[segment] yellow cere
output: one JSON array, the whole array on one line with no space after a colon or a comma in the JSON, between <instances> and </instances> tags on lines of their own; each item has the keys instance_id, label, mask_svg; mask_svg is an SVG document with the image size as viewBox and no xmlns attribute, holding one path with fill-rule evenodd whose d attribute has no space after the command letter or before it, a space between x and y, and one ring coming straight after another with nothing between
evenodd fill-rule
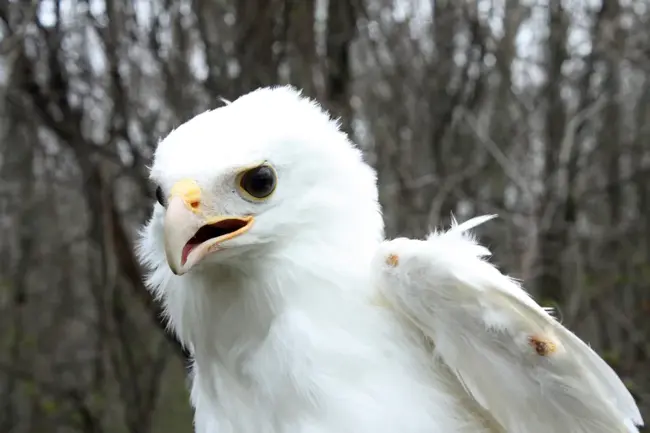
<instances>
[{"instance_id":1,"label":"yellow cere","mask_svg":"<svg viewBox=\"0 0 650 433\"><path fill-rule=\"evenodd\" d=\"M201 191L199 186L194 180L188 179L182 179L173 186L170 193L170 197L181 197L190 210L198 214L201 197Z\"/></svg>"}]
</instances>

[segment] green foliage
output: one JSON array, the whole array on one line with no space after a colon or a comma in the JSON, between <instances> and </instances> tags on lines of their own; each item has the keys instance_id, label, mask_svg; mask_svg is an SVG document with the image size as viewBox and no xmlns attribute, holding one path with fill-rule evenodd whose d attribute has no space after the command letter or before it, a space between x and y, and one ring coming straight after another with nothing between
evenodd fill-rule
<instances>
[{"instance_id":1,"label":"green foliage","mask_svg":"<svg viewBox=\"0 0 650 433\"><path fill-rule=\"evenodd\" d=\"M52 399L48 398L42 398L40 402L40 405L42 409L46 414L51 415L55 414L57 411L59 407L57 403Z\"/></svg>"}]
</instances>

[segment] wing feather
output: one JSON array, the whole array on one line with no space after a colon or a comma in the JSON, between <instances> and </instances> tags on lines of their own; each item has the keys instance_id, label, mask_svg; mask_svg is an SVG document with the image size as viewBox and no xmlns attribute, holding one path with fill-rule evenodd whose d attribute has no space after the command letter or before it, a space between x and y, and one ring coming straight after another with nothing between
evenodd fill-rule
<instances>
[{"instance_id":1,"label":"wing feather","mask_svg":"<svg viewBox=\"0 0 650 433\"><path fill-rule=\"evenodd\" d=\"M401 238L383 242L374 260L378 288L384 298L435 343L435 352L453 371L471 395L509 432L542 433L552 432L591 433L636 432L643 422L635 401L618 376L593 350L540 306L512 279L504 275L483 258L490 255L489 250L477 243L466 231L495 217L483 216L460 224L454 223L448 232L431 234L426 241Z\"/></svg>"}]
</instances>

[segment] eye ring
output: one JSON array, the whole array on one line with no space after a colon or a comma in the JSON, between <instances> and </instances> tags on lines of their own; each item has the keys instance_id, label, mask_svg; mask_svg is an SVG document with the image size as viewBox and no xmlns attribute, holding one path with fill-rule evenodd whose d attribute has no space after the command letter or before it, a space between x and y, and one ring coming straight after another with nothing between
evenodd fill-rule
<instances>
[{"instance_id":1,"label":"eye ring","mask_svg":"<svg viewBox=\"0 0 650 433\"><path fill-rule=\"evenodd\" d=\"M155 190L155 196L157 201L161 206L166 207L167 201L164 195L164 193L161 186L157 186Z\"/></svg>"},{"instance_id":2,"label":"eye ring","mask_svg":"<svg viewBox=\"0 0 650 433\"><path fill-rule=\"evenodd\" d=\"M275 190L277 185L277 174L275 170L271 165L265 163L258 166L244 170L237 175L237 186L240 194L246 199L256 202L263 201L269 198Z\"/></svg>"}]
</instances>

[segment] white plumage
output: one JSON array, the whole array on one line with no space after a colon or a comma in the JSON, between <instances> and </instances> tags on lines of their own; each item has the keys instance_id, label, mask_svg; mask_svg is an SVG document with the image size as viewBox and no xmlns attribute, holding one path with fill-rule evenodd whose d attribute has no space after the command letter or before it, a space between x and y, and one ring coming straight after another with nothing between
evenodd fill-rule
<instances>
[{"instance_id":1,"label":"white plumage","mask_svg":"<svg viewBox=\"0 0 650 433\"><path fill-rule=\"evenodd\" d=\"M161 203L156 204L139 244L139 255L149 271L148 286L163 300L171 328L194 355L191 399L195 409L195 430L199 433L453 433L457 432L586 433L636 432L642 421L637 405L614 372L585 344L542 309L516 284L483 259L490 253L467 234L467 230L492 218L479 217L423 240L397 239L385 242L374 172L325 112L290 87L254 91L221 108L198 115L169 134L158 146L151 172Z\"/></svg>"}]
</instances>

